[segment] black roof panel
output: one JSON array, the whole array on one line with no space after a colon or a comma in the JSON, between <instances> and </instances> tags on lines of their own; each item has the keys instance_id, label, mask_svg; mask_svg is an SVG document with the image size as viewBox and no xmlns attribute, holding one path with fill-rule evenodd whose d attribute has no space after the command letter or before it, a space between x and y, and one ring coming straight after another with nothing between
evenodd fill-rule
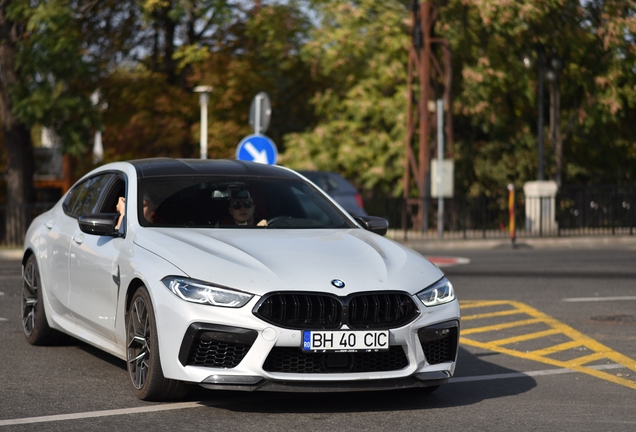
<instances>
[{"instance_id":1,"label":"black roof panel","mask_svg":"<svg viewBox=\"0 0 636 432\"><path fill-rule=\"evenodd\" d=\"M227 159L219 160L156 158L130 160L129 162L135 167L138 174L138 178L161 177L191 175L233 175L296 178L294 174L279 167L259 163Z\"/></svg>"}]
</instances>

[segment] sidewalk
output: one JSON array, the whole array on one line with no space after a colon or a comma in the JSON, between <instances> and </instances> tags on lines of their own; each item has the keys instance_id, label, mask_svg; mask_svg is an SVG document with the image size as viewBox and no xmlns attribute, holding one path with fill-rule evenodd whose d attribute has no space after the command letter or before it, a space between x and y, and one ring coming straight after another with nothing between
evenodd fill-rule
<instances>
[{"instance_id":1,"label":"sidewalk","mask_svg":"<svg viewBox=\"0 0 636 432\"><path fill-rule=\"evenodd\" d=\"M7 260L11 259L15 259L17 260L21 258L22 256L22 249L0 249L0 259Z\"/></svg>"},{"instance_id":2,"label":"sidewalk","mask_svg":"<svg viewBox=\"0 0 636 432\"><path fill-rule=\"evenodd\" d=\"M569 237L517 238L514 249L605 249L611 248L616 249L629 249L636 250L636 236L608 236L601 235L597 236ZM501 249L513 249L510 239L485 239L451 240L411 239L404 240L396 236L394 240L416 250L429 250L433 251L448 250L478 250Z\"/></svg>"}]
</instances>

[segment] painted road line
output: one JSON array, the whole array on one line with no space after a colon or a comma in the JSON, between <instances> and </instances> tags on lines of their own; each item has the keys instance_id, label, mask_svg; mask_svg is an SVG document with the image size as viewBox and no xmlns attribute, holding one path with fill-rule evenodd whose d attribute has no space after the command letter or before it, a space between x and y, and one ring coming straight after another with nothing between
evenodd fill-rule
<instances>
[{"instance_id":1,"label":"painted road line","mask_svg":"<svg viewBox=\"0 0 636 432\"><path fill-rule=\"evenodd\" d=\"M0 426L4 426L24 424L31 424L91 418L158 412L201 407L210 407L215 406L202 401L189 402L165 404L133 408L108 410L45 416L2 420L0 420ZM511 379L544 376L549 376L576 373L577 371L569 369L560 368L554 369L524 372L517 372L487 375L482 375L463 377L457 377L449 379L448 384L455 384L469 382L475 382L502 379ZM606 370L621 369L625 367L621 364L594 365L589 368L599 370Z\"/></svg>"},{"instance_id":2,"label":"painted road line","mask_svg":"<svg viewBox=\"0 0 636 432\"><path fill-rule=\"evenodd\" d=\"M569 369L560 368L558 369L543 370L537 371L505 373L501 374L483 375L464 377L460 377L450 378L448 382L449 384L456 383L471 382L492 380L501 379L507 379L522 378L540 376L548 376L575 373L579 372ZM592 366L591 368L598 370L624 369L624 366L619 364L609 364L607 365L602 365Z\"/></svg>"},{"instance_id":3,"label":"painted road line","mask_svg":"<svg viewBox=\"0 0 636 432\"><path fill-rule=\"evenodd\" d=\"M0 317L0 321L8 321L8 319L3 317Z\"/></svg>"},{"instance_id":4,"label":"painted road line","mask_svg":"<svg viewBox=\"0 0 636 432\"><path fill-rule=\"evenodd\" d=\"M24 424L29 424L60 421L113 416L155 412L183 409L194 408L206 406L199 402L185 402L183 403L165 404L142 407L99 411L45 416L4 420L0 420L0 426Z\"/></svg>"},{"instance_id":5,"label":"painted road line","mask_svg":"<svg viewBox=\"0 0 636 432\"><path fill-rule=\"evenodd\" d=\"M445 267L462 264L466 264L470 263L470 259L461 257L448 257L428 256L424 257L434 264L439 267Z\"/></svg>"},{"instance_id":6,"label":"painted road line","mask_svg":"<svg viewBox=\"0 0 636 432\"><path fill-rule=\"evenodd\" d=\"M461 334L460 343L525 359L539 362L588 374L618 384L631 388L636 390L636 381L631 380L609 374L588 363L605 359L636 372L636 361L624 355L617 352L555 319L523 303L514 301L468 301L460 303L462 312L469 312L473 315L462 315L462 323L468 322L467 328L462 330ZM530 351L514 349L508 345L517 343L540 339L555 335L569 339L544 348ZM589 350L591 353L568 360L562 361L549 356L577 348ZM519 331L516 335L503 338L497 338L497 332L505 329ZM519 315L519 321L496 323L499 318L506 316L509 317ZM482 337L491 337L491 341L479 341L466 336L478 334ZM505 309L494 312L478 313L480 309L494 307ZM536 328L529 329L524 327L542 324L550 328L538 332ZM482 326L470 327L471 323L478 320L487 322Z\"/></svg>"},{"instance_id":7,"label":"painted road line","mask_svg":"<svg viewBox=\"0 0 636 432\"><path fill-rule=\"evenodd\" d=\"M592 297L570 298L565 298L561 301L568 302L591 302L614 301L631 301L636 300L636 296L617 296L613 297Z\"/></svg>"}]
</instances>

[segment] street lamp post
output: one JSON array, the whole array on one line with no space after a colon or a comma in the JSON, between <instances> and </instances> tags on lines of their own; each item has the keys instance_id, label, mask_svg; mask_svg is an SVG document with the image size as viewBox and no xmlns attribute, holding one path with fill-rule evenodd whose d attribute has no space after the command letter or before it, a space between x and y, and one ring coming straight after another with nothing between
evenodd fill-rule
<instances>
[{"instance_id":1,"label":"street lamp post","mask_svg":"<svg viewBox=\"0 0 636 432\"><path fill-rule=\"evenodd\" d=\"M545 55L543 46L539 46L538 49L538 120L537 125L538 129L537 133L538 145L538 172L537 181L544 181L544 70L544 59Z\"/></svg>"},{"instance_id":2,"label":"street lamp post","mask_svg":"<svg viewBox=\"0 0 636 432\"><path fill-rule=\"evenodd\" d=\"M548 68L545 75L550 84L550 137L555 153L556 160L555 181L560 186L562 182L562 166L563 144L560 129L560 94L559 90L558 77L563 65L562 59L557 56L551 56L548 64Z\"/></svg>"},{"instance_id":3,"label":"street lamp post","mask_svg":"<svg viewBox=\"0 0 636 432\"><path fill-rule=\"evenodd\" d=\"M212 90L212 86L198 86L194 88L194 92L199 93L201 97L199 97L201 109L201 113L200 146L200 159L207 159L208 137L207 112L207 108L209 100L209 94Z\"/></svg>"},{"instance_id":4,"label":"street lamp post","mask_svg":"<svg viewBox=\"0 0 636 432\"><path fill-rule=\"evenodd\" d=\"M544 180L544 135L543 131L544 127L544 77L544 61L545 53L543 45L539 45L537 48L538 64L538 117L537 121L538 169L537 180L540 181ZM532 59L527 55L523 60L524 65L529 69L532 65Z\"/></svg>"}]
</instances>

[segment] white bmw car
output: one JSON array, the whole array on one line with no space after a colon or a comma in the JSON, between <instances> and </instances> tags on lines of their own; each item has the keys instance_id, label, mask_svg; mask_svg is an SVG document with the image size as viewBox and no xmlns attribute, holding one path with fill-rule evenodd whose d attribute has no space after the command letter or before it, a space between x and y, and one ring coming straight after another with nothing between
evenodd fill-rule
<instances>
[{"instance_id":1,"label":"white bmw car","mask_svg":"<svg viewBox=\"0 0 636 432\"><path fill-rule=\"evenodd\" d=\"M24 332L29 343L41 345L51 344L64 332L126 361L133 393L143 400L165 400L183 397L190 383L213 389L293 391L347 391L420 387L429 392L446 382L455 370L460 326L459 306L452 285L440 270L422 256L386 238L387 221L372 217L352 218L320 189L296 172L284 168L232 160L149 159L106 164L81 178L51 210L37 217L27 231L23 254L22 312Z\"/></svg>"}]
</instances>

